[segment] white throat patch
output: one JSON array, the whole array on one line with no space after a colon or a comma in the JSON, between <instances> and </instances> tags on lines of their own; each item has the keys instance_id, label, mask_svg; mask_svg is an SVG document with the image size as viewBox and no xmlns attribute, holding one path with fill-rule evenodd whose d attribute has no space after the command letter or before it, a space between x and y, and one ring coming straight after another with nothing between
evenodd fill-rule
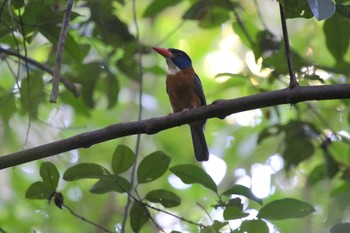
<instances>
[{"instance_id":1,"label":"white throat patch","mask_svg":"<svg viewBox=\"0 0 350 233\"><path fill-rule=\"evenodd\" d=\"M176 66L169 58L166 58L166 62L168 66L168 70L167 73L169 75L174 75L182 70Z\"/></svg>"}]
</instances>

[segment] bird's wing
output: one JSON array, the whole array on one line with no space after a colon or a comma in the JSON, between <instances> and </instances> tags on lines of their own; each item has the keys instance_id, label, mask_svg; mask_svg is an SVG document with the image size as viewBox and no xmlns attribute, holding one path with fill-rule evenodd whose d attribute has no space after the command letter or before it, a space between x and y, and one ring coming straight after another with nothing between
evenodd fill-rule
<instances>
[{"instance_id":1,"label":"bird's wing","mask_svg":"<svg viewBox=\"0 0 350 233\"><path fill-rule=\"evenodd\" d=\"M206 105L206 100L203 89L201 82L197 74L195 74L195 76L193 80L193 83L194 89L196 93L199 97L201 101L201 105L203 106Z\"/></svg>"}]
</instances>

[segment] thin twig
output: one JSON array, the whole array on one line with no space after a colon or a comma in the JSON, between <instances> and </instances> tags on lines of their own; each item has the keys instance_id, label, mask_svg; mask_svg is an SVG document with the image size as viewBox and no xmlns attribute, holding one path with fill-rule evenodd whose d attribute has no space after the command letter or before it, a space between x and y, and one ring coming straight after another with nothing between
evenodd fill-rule
<instances>
[{"instance_id":1,"label":"thin twig","mask_svg":"<svg viewBox=\"0 0 350 233\"><path fill-rule=\"evenodd\" d=\"M2 13L5 12L3 10L7 2L7 0L3 1L0 7L0 19L2 17Z\"/></svg>"},{"instance_id":2,"label":"thin twig","mask_svg":"<svg viewBox=\"0 0 350 233\"><path fill-rule=\"evenodd\" d=\"M12 8L10 4L12 2L8 2L8 6L9 16L11 20L12 27L15 28L16 28L15 20L12 13ZM21 67L19 65L17 68L17 75L14 75L17 88L19 90L21 90L21 88L19 84L19 80ZM12 29L11 34L16 46L16 50L19 55L19 43L14 33L14 29L13 31ZM25 39L24 36L23 34L23 39ZM5 0L4 3L6 2ZM14 72L12 73L14 74Z\"/></svg>"},{"instance_id":3,"label":"thin twig","mask_svg":"<svg viewBox=\"0 0 350 233\"><path fill-rule=\"evenodd\" d=\"M141 203L148 207L159 212L163 212L164 213L180 220L188 223L191 224L202 227L204 227L204 225L199 223L194 222L183 217L172 213L162 209L157 208L152 206L147 203Z\"/></svg>"},{"instance_id":4,"label":"thin twig","mask_svg":"<svg viewBox=\"0 0 350 233\"><path fill-rule=\"evenodd\" d=\"M31 91L29 67L27 60L28 59L25 59L25 60L26 80L28 85L28 96L27 96L23 98L28 98L28 106L29 110L28 118L29 116L28 123L26 133L26 139L25 137L24 148L26 144L27 144L29 136L32 120L33 116L31 112L30 113L32 106ZM26 43L25 33L24 26L22 18L22 16L20 8L18 10L18 15L20 23L21 33L23 38L24 56L26 58L27 58L28 54Z\"/></svg>"},{"instance_id":5,"label":"thin twig","mask_svg":"<svg viewBox=\"0 0 350 233\"><path fill-rule=\"evenodd\" d=\"M315 106L313 106L309 103L305 103L306 107L307 105L308 110L312 112L319 120L324 126L325 127L331 131L333 135L335 131L334 131L329 123L329 121L325 119L322 115L318 113L314 107Z\"/></svg>"},{"instance_id":6,"label":"thin twig","mask_svg":"<svg viewBox=\"0 0 350 233\"><path fill-rule=\"evenodd\" d=\"M68 31L71 13L72 8L73 6L74 0L68 0L66 10L64 14L61 31L59 37L56 53L56 57L55 66L53 77L52 90L50 98L50 102L55 103L57 102L57 98L59 89L60 77L61 77L60 73L62 61L62 57L64 49L64 46L66 38Z\"/></svg>"},{"instance_id":7,"label":"thin twig","mask_svg":"<svg viewBox=\"0 0 350 233\"><path fill-rule=\"evenodd\" d=\"M2 53L13 56L17 57L22 60L52 75L53 75L54 71L53 69L45 64L39 62L35 60L28 57L26 57L15 51L10 49L5 49L1 47L0 48L0 53ZM75 85L70 81L64 77L63 78L61 75L60 80L67 89L72 92L75 97L77 97L80 95L79 91Z\"/></svg>"},{"instance_id":8,"label":"thin twig","mask_svg":"<svg viewBox=\"0 0 350 233\"><path fill-rule=\"evenodd\" d=\"M142 115L143 107L142 103L143 93L143 73L142 54L142 49L140 40L139 29L136 12L136 0L133 0L133 18L136 30L137 53L138 57L139 80L139 99L138 120L141 121L142 119ZM135 151L136 157L138 157L140 146L140 140L141 134L137 134L137 139ZM133 184L135 177L135 170L132 175L132 184Z\"/></svg>"},{"instance_id":9,"label":"thin twig","mask_svg":"<svg viewBox=\"0 0 350 233\"><path fill-rule=\"evenodd\" d=\"M176 31L177 31L183 26L186 21L185 20L181 20L183 21L179 21L181 22L175 26L167 35L158 42L157 41L157 45L160 45L167 41L170 37L174 35Z\"/></svg>"},{"instance_id":10,"label":"thin twig","mask_svg":"<svg viewBox=\"0 0 350 233\"><path fill-rule=\"evenodd\" d=\"M233 13L237 21L238 25L241 29L243 33L244 34L251 45L253 48L254 44L254 43L247 30L241 18L231 1L227 0L226 1L226 2L230 8L230 9Z\"/></svg>"},{"instance_id":11,"label":"thin twig","mask_svg":"<svg viewBox=\"0 0 350 233\"><path fill-rule=\"evenodd\" d=\"M254 3L256 8L257 14L264 29L267 29L267 26L265 22L263 17L262 16L260 8L257 0L254 0Z\"/></svg>"},{"instance_id":12,"label":"thin twig","mask_svg":"<svg viewBox=\"0 0 350 233\"><path fill-rule=\"evenodd\" d=\"M115 180L116 184L126 193L128 194L128 199L131 199L137 202L143 206L144 208L148 207L147 206L147 203L143 203L141 200L140 196L138 194L136 190L135 192L138 198L135 197L120 184L116 178ZM161 231L165 233L164 231L154 219L151 215L147 208L145 211L146 212L148 216L156 227ZM122 225L122 231L125 231L125 227L124 229ZM123 221L124 223L124 219L125 219L124 217Z\"/></svg>"},{"instance_id":13,"label":"thin twig","mask_svg":"<svg viewBox=\"0 0 350 233\"><path fill-rule=\"evenodd\" d=\"M116 182L120 187L122 189L128 194L128 198L129 197L132 199L145 207L147 207L157 211L160 212L164 213L180 220L188 223L202 227L205 227L201 224L199 224L190 220L186 219L185 218L172 213L162 209L152 206L146 202L143 202L139 199L140 197L137 198L132 195L131 193L124 189L124 187L117 182L117 179ZM149 216L154 224L162 231L164 232L151 216Z\"/></svg>"},{"instance_id":14,"label":"thin twig","mask_svg":"<svg viewBox=\"0 0 350 233\"><path fill-rule=\"evenodd\" d=\"M81 220L90 224L104 231L104 232L113 233L114 233L114 232L107 229L102 226L99 225L89 220L84 217L77 214L69 207L64 204L61 205L66 208L70 213Z\"/></svg>"},{"instance_id":15,"label":"thin twig","mask_svg":"<svg viewBox=\"0 0 350 233\"><path fill-rule=\"evenodd\" d=\"M155 220L151 214L148 210L147 208L145 211L149 218L156 227L156 228L160 229L158 230L164 233L166 233L161 227ZM145 203L139 202L145 207L143 208L149 207L147 203Z\"/></svg>"},{"instance_id":16,"label":"thin twig","mask_svg":"<svg viewBox=\"0 0 350 233\"><path fill-rule=\"evenodd\" d=\"M284 9L281 3L279 3L280 13L282 28L284 41L286 56L288 67L290 77L290 81L289 86L291 89L299 85L296 79L292 59L291 48L290 48L288 32L287 27L285 14Z\"/></svg>"},{"instance_id":17,"label":"thin twig","mask_svg":"<svg viewBox=\"0 0 350 233\"><path fill-rule=\"evenodd\" d=\"M195 203L206 213L206 214L213 223L213 220L209 213L208 212L204 207L203 205L202 205L198 202Z\"/></svg>"},{"instance_id":18,"label":"thin twig","mask_svg":"<svg viewBox=\"0 0 350 233\"><path fill-rule=\"evenodd\" d=\"M138 117L138 121L142 121L142 112L143 108L142 104L143 88L143 77L142 56L142 51L139 32L139 28L137 19L136 4L136 0L132 0L132 9L133 19L136 31L135 35L137 44L138 65L139 73L139 104ZM130 181L133 191L135 188L135 182L136 170L138 162L137 162L139 157L140 151L139 153L140 148L141 134L137 134L137 136L135 148L135 162L132 168L131 173ZM126 203L122 224L121 233L125 233L126 224L130 209L132 203L132 199L128 195L127 205Z\"/></svg>"}]
</instances>

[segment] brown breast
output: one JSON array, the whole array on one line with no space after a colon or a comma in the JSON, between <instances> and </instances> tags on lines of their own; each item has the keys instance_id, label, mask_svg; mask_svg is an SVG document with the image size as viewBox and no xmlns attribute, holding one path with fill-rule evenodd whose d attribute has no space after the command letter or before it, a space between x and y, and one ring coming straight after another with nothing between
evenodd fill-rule
<instances>
[{"instance_id":1,"label":"brown breast","mask_svg":"<svg viewBox=\"0 0 350 233\"><path fill-rule=\"evenodd\" d=\"M167 75L166 84L166 89L169 97L173 112L179 112L185 109L189 109L201 106L201 102L200 99L196 93L194 88L193 79L195 78L193 69L188 70L184 70L180 72L175 75Z\"/></svg>"}]
</instances>

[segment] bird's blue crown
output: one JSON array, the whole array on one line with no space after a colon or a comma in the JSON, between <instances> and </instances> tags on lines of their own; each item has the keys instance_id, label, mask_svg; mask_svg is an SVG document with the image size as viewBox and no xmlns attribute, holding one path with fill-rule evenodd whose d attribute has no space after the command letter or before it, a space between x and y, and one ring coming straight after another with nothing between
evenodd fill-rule
<instances>
[{"instance_id":1,"label":"bird's blue crown","mask_svg":"<svg viewBox=\"0 0 350 233\"><path fill-rule=\"evenodd\" d=\"M182 70L186 69L187 68L192 66L192 62L189 56L184 52L180 50L172 48L167 49L173 54L173 57L170 58L173 63L179 68Z\"/></svg>"}]
</instances>

